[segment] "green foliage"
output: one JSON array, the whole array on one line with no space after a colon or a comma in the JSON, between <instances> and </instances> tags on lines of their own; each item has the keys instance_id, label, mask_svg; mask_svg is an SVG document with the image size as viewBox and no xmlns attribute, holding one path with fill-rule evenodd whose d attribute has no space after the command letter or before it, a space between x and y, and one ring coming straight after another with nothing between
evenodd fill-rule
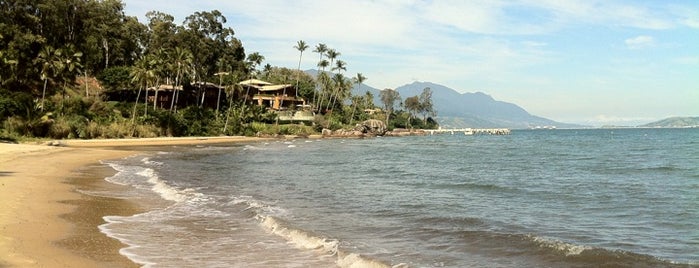
<instances>
[{"instance_id":1,"label":"green foliage","mask_svg":"<svg viewBox=\"0 0 699 268\"><path fill-rule=\"evenodd\" d=\"M116 66L107 68L100 73L97 77L101 83L102 86L109 90L119 90L129 88L131 79L129 74L131 68L124 66Z\"/></svg>"},{"instance_id":2,"label":"green foliage","mask_svg":"<svg viewBox=\"0 0 699 268\"><path fill-rule=\"evenodd\" d=\"M308 135L326 128L334 130L347 127L372 117L363 110L374 108L372 96L351 96L353 84L362 84L367 78L360 74L350 79L343 74L348 64L338 57L342 54L320 43L313 52L319 53L323 71L316 79L301 71L303 52L310 47L302 39L293 47L299 51L299 65L294 69L266 65L263 72L257 72L265 58L257 51L246 56L241 42L234 35L233 28L225 27L226 19L218 10L196 12L186 17L181 25L175 24L173 16L155 11L145 14L148 20L146 24L124 14L124 4L119 0L44 0L40 1L17 0L0 3L0 122L2 137L111 138L170 136L254 135L258 134ZM244 104L242 100L231 97L216 110L198 106L197 94L189 84L199 82L209 82L224 85L229 96L241 96L237 82L252 77L251 73L275 84L296 84L298 96L304 98L319 113L312 126L276 124L276 114L256 105ZM97 77L102 87L123 99L107 102L89 93L95 89L78 89L75 85L76 77ZM167 108L162 102L155 105L152 101L157 96L145 94L149 88L166 83L181 88ZM420 125L420 121L410 122L400 119L392 125ZM423 109L423 125L429 124ZM392 102L388 114L394 113Z\"/></svg>"}]
</instances>

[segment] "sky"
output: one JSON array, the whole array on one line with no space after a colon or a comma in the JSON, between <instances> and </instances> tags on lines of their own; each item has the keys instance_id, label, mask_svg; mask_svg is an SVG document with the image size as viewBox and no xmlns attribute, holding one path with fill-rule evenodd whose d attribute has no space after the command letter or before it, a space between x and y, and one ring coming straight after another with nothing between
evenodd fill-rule
<instances>
[{"instance_id":1,"label":"sky","mask_svg":"<svg viewBox=\"0 0 699 268\"><path fill-rule=\"evenodd\" d=\"M447 86L461 92L484 92L498 100L517 104L532 114L561 122L591 125L637 125L674 116L699 116L699 0L401 0L233 0L192 1L188 0L124 0L126 15L138 17L140 22L147 23L145 12L156 10L175 16L175 23L181 24L187 16L199 11L220 10L227 20L226 26L234 29L236 37L242 41L246 53L258 52L266 58L263 64L292 68L298 68L299 52L294 47L299 39L310 45L302 56L301 69L315 69L320 56L312 50L317 44L323 43L341 53L338 58L347 62L347 76L361 73L368 78L364 83L377 89L394 88L417 81L431 82Z\"/></svg>"}]
</instances>

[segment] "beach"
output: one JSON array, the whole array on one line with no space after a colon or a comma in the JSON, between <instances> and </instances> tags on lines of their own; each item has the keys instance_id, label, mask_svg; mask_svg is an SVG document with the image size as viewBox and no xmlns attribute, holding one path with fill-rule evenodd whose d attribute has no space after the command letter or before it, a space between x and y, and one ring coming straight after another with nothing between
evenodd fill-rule
<instances>
[{"instance_id":1,"label":"beach","mask_svg":"<svg viewBox=\"0 0 699 268\"><path fill-rule=\"evenodd\" d=\"M263 139L244 137L201 137L193 138L114 139L104 140L66 140L51 142L54 146L31 144L0 144L0 213L0 267L138 267L135 263L118 253L125 246L121 243L101 233L97 227L105 223L102 217L109 215L132 215L139 212L139 207L126 200L86 195L80 191L98 191L105 188L120 186L107 183L104 178L113 175L115 171L101 164L99 160L116 159L140 153L142 148L153 146L194 145L220 143L253 142Z\"/></svg>"}]
</instances>

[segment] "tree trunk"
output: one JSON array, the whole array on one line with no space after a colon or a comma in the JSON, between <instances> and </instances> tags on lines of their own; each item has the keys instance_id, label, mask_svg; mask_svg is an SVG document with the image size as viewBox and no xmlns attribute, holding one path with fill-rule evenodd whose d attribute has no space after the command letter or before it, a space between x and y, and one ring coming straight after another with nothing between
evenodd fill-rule
<instances>
[{"instance_id":1,"label":"tree trunk","mask_svg":"<svg viewBox=\"0 0 699 268\"><path fill-rule=\"evenodd\" d=\"M47 84L47 79L44 79L44 83L42 93L41 107L41 111L43 114L45 103L45 95Z\"/></svg>"},{"instance_id":2,"label":"tree trunk","mask_svg":"<svg viewBox=\"0 0 699 268\"><path fill-rule=\"evenodd\" d=\"M137 107L138 101L140 97L141 92L141 88L139 88L139 90L137 94L136 103L135 102L132 114L132 124L136 124L135 123L136 116L135 118Z\"/></svg>"}]
</instances>

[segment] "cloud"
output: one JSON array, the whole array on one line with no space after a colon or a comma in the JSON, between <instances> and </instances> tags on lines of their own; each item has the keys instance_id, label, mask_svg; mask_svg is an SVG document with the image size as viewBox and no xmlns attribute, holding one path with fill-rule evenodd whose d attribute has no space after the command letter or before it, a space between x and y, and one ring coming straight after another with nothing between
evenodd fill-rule
<instances>
[{"instance_id":1,"label":"cloud","mask_svg":"<svg viewBox=\"0 0 699 268\"><path fill-rule=\"evenodd\" d=\"M699 19L693 18L690 18L683 20L683 23L688 26L690 27L699 29Z\"/></svg>"},{"instance_id":2,"label":"cloud","mask_svg":"<svg viewBox=\"0 0 699 268\"><path fill-rule=\"evenodd\" d=\"M653 37L645 35L641 35L636 37L627 39L626 38L625 43L629 49L640 49L654 46L655 45L655 41Z\"/></svg>"}]
</instances>

